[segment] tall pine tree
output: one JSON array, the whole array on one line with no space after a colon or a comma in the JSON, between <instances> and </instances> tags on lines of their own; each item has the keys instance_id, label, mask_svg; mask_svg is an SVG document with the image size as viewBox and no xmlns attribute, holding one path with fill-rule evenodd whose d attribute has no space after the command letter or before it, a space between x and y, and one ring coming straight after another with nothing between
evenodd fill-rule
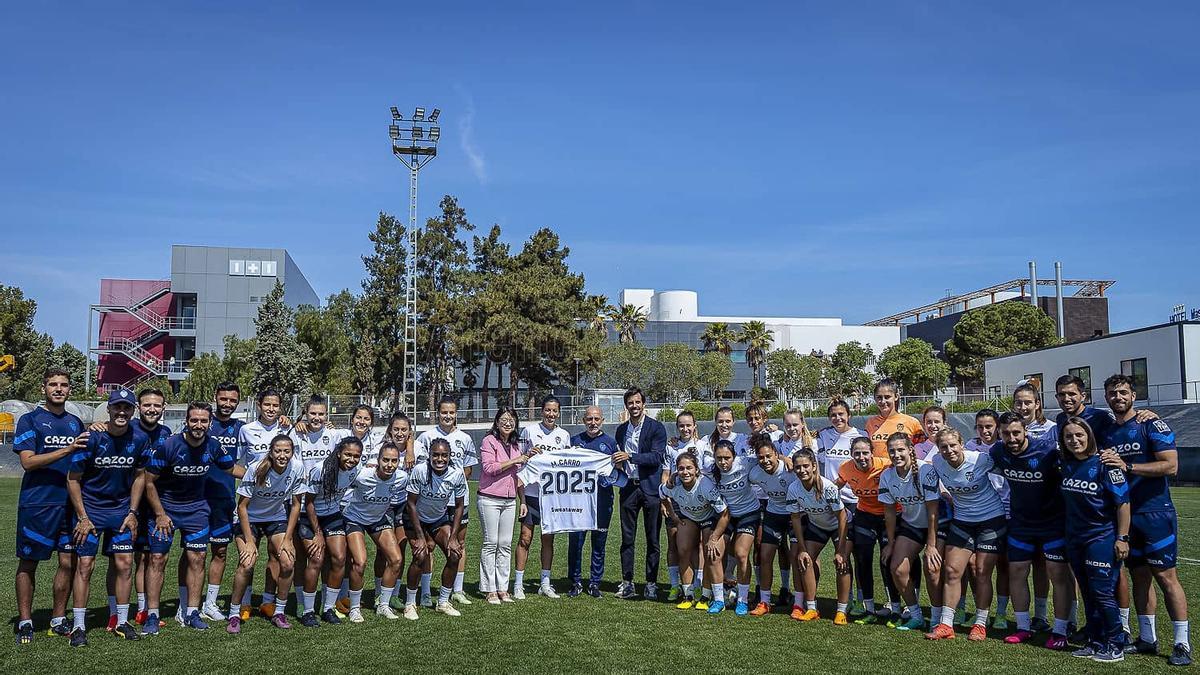
<instances>
[{"instance_id":1,"label":"tall pine tree","mask_svg":"<svg viewBox=\"0 0 1200 675\"><path fill-rule=\"evenodd\" d=\"M405 247L406 228L400 220L381 211L374 231L368 236L373 246L373 254L362 257L367 276L362 283L364 293L357 307L357 322L363 329L362 339L363 347L355 356L355 379L361 390L366 388L376 397L387 397L393 409L398 409L403 388L404 370L404 276L406 272Z\"/></svg>"},{"instance_id":2,"label":"tall pine tree","mask_svg":"<svg viewBox=\"0 0 1200 675\"><path fill-rule=\"evenodd\" d=\"M297 339L294 330L294 311L283 302L284 286L277 280L274 288L264 299L258 310L253 361L255 365L253 385L255 393L268 389L276 389L285 395L306 394L310 391L310 371L312 356L311 350Z\"/></svg>"}]
</instances>

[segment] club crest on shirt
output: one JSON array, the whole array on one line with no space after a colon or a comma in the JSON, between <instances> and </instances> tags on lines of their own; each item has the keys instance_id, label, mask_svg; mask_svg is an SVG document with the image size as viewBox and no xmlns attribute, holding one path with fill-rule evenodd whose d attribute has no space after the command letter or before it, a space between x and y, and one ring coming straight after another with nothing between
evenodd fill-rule
<instances>
[{"instance_id":1,"label":"club crest on shirt","mask_svg":"<svg viewBox=\"0 0 1200 675\"><path fill-rule=\"evenodd\" d=\"M974 471L972 470L968 470L965 474L965 479L969 482L973 480L974 475Z\"/></svg>"}]
</instances>

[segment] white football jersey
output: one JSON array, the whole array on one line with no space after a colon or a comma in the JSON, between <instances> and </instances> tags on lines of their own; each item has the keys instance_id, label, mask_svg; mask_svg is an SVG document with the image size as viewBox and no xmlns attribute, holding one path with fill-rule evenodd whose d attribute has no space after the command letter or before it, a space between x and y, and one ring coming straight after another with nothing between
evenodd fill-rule
<instances>
[{"instance_id":1,"label":"white football jersey","mask_svg":"<svg viewBox=\"0 0 1200 675\"><path fill-rule=\"evenodd\" d=\"M306 471L311 471L313 467L323 462L333 451L337 443L343 438L350 435L350 432L344 429L331 429L327 425L319 430L301 434L294 427L289 433L295 444L295 455L303 461Z\"/></svg>"},{"instance_id":2,"label":"white football jersey","mask_svg":"<svg viewBox=\"0 0 1200 675\"><path fill-rule=\"evenodd\" d=\"M837 512L844 509L844 504L839 490L835 483L822 479L819 489L808 490L799 479L789 487L789 496L793 513L806 513L811 523L820 529L826 531L835 531L838 526Z\"/></svg>"},{"instance_id":3,"label":"white football jersey","mask_svg":"<svg viewBox=\"0 0 1200 675\"><path fill-rule=\"evenodd\" d=\"M727 505L710 478L701 475L690 490L686 489L680 480L675 480L672 486L668 488L666 484L660 485L660 497L670 499L679 515L696 522L701 522L715 518L721 513L727 510Z\"/></svg>"},{"instance_id":4,"label":"white football jersey","mask_svg":"<svg viewBox=\"0 0 1200 675\"><path fill-rule=\"evenodd\" d=\"M697 450L697 442L694 438L676 445L668 444L665 449L662 465L662 471L674 474L676 470L676 460L681 453L690 450L696 455L701 464L699 468L703 471L703 460Z\"/></svg>"},{"instance_id":5,"label":"white football jersey","mask_svg":"<svg viewBox=\"0 0 1200 675\"><path fill-rule=\"evenodd\" d=\"M377 468L364 468L355 474L349 485L344 502L343 514L348 519L357 523L369 525L382 519L398 495L405 493L409 483L409 475L399 467L388 479L380 478Z\"/></svg>"},{"instance_id":6,"label":"white football jersey","mask_svg":"<svg viewBox=\"0 0 1200 675\"><path fill-rule=\"evenodd\" d=\"M851 459L850 451L852 441L856 438L867 435L855 427L848 428L846 432L840 433L830 425L821 430L817 435L818 457L822 472L822 476L825 480L835 482L839 479L839 470L840 466ZM842 490L842 502L850 504L857 504L858 498L847 485Z\"/></svg>"},{"instance_id":7,"label":"white football jersey","mask_svg":"<svg viewBox=\"0 0 1200 675\"><path fill-rule=\"evenodd\" d=\"M570 433L561 427L557 426L552 430L547 430L541 422L523 427L519 434L519 441L522 452L526 452L535 447L539 448L544 452L551 452L571 447ZM537 498L540 493L540 484L536 481L532 483L526 483L524 487L524 496Z\"/></svg>"},{"instance_id":8,"label":"white football jersey","mask_svg":"<svg viewBox=\"0 0 1200 675\"><path fill-rule=\"evenodd\" d=\"M258 461L268 453L270 446L270 442L275 436L288 432L278 421L270 426L266 426L257 419L250 423L243 425L239 431L238 452L238 463L243 466L247 466Z\"/></svg>"},{"instance_id":9,"label":"white football jersey","mask_svg":"<svg viewBox=\"0 0 1200 675\"><path fill-rule=\"evenodd\" d=\"M730 471L722 471L719 480L715 481L718 489L729 508L731 516L737 517L745 515L759 508L759 500L749 480L748 474L751 468L757 466L757 463L744 457L735 456ZM714 466L714 479L717 470Z\"/></svg>"},{"instance_id":10,"label":"white football jersey","mask_svg":"<svg viewBox=\"0 0 1200 675\"><path fill-rule=\"evenodd\" d=\"M408 476L407 493L418 495L416 507L418 515L422 522L434 523L447 513L448 509L454 507L458 498L463 498L465 508L468 489L466 479L461 469L449 465L444 473L439 475L432 470L426 461L419 461Z\"/></svg>"},{"instance_id":11,"label":"white football jersey","mask_svg":"<svg viewBox=\"0 0 1200 675\"><path fill-rule=\"evenodd\" d=\"M993 488L1000 497L1003 504L1005 516L1008 516L1010 509L1010 488L1007 480L1003 475L998 472L990 472L990 481ZM983 443L979 438L974 438L967 441L964 445L965 449L971 451L989 454L991 445Z\"/></svg>"},{"instance_id":12,"label":"white football jersey","mask_svg":"<svg viewBox=\"0 0 1200 675\"><path fill-rule=\"evenodd\" d=\"M308 499L313 503L314 509L318 516L326 516L339 512L346 493L351 483L361 468L361 465L349 470L338 470L334 493L329 499L324 496L324 468L321 463L308 470L307 491L309 495ZM301 518L305 517L302 513Z\"/></svg>"},{"instance_id":13,"label":"white football jersey","mask_svg":"<svg viewBox=\"0 0 1200 675\"><path fill-rule=\"evenodd\" d=\"M439 425L419 435L414 444L414 455L415 463L414 468L428 459L430 445L435 438L445 438L450 446L450 466L459 469L465 479L470 473L470 468L479 464L479 454L471 436L457 427L449 433L444 432ZM469 490L464 501L464 505L469 505ZM454 503L452 497L448 503L448 507L453 507Z\"/></svg>"},{"instance_id":14,"label":"white football jersey","mask_svg":"<svg viewBox=\"0 0 1200 675\"><path fill-rule=\"evenodd\" d=\"M247 505L247 513L251 523L264 523L286 521L293 496L307 493L307 482L302 463L294 457L282 473L276 473L273 468L267 471L264 485L256 485L255 476L259 463L255 462L248 467L237 488L237 494L249 498Z\"/></svg>"},{"instance_id":15,"label":"white football jersey","mask_svg":"<svg viewBox=\"0 0 1200 675\"><path fill-rule=\"evenodd\" d=\"M701 469L704 474L711 474L714 459L714 447L715 443L711 441L711 434L698 437L696 444L696 450L701 460L702 465ZM742 435L732 431L728 436L721 437L717 440L727 440L734 444L736 457L736 449Z\"/></svg>"},{"instance_id":16,"label":"white football jersey","mask_svg":"<svg viewBox=\"0 0 1200 675\"><path fill-rule=\"evenodd\" d=\"M952 498L954 519L969 523L982 522L1005 514L1004 506L990 479L990 470L994 464L987 453L965 450L963 463L955 469L939 454L933 458L932 463L943 485Z\"/></svg>"},{"instance_id":17,"label":"white football jersey","mask_svg":"<svg viewBox=\"0 0 1200 675\"><path fill-rule=\"evenodd\" d=\"M792 483L798 480L794 473L786 469L782 462L777 461L776 471L772 474L768 474L756 461L750 470L748 476L751 483L764 495L767 502L766 508L767 512L779 515L786 515L792 513L792 507L788 500L788 489Z\"/></svg>"},{"instance_id":18,"label":"white football jersey","mask_svg":"<svg viewBox=\"0 0 1200 675\"><path fill-rule=\"evenodd\" d=\"M518 478L526 485L538 483L540 494L541 529L544 534L595 530L597 526L597 493L600 488L623 484L627 478L624 473L615 469L610 455L579 447L569 447L531 457L518 473Z\"/></svg>"},{"instance_id":19,"label":"white football jersey","mask_svg":"<svg viewBox=\"0 0 1200 675\"><path fill-rule=\"evenodd\" d=\"M884 504L897 504L901 510L900 514L904 522L921 530L928 526L926 506L926 501L937 501L940 493L938 473L929 462L919 461L917 472L910 471L904 478L900 478L894 467L888 467L880 474L878 500Z\"/></svg>"}]
</instances>

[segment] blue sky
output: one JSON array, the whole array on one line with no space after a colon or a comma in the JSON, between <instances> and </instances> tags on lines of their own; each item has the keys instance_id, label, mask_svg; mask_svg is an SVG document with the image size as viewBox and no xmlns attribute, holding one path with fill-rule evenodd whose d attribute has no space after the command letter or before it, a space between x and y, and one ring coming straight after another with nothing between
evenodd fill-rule
<instances>
[{"instance_id":1,"label":"blue sky","mask_svg":"<svg viewBox=\"0 0 1200 675\"><path fill-rule=\"evenodd\" d=\"M100 277L165 278L171 243L287 247L322 297L347 286L358 290L367 235L379 210L406 210L406 174L388 152L388 105L442 107L442 154L422 173L421 216L431 215L441 194L456 194L477 226L499 223L515 244L543 225L557 229L592 291L615 297L622 286L698 289L702 314L838 316L855 323L1022 275L1033 258L1045 275L1062 259L1067 277L1113 278L1111 313L1114 331L1165 321L1174 302L1200 305L1194 264L1200 196L1200 66L1193 37L1200 11L1196 3L965 2L686 4L618 2L601 3L338 3L222 3L19 3L8 8L0 28L0 77L5 89L0 140L0 283L19 285L40 303L38 327L80 345Z\"/></svg>"}]
</instances>

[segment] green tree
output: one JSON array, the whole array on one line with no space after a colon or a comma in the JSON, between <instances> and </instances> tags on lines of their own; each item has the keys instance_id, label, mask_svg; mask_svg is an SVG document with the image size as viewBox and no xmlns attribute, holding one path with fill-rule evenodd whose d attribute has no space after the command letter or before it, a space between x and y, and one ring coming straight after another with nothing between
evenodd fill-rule
<instances>
[{"instance_id":1,"label":"green tree","mask_svg":"<svg viewBox=\"0 0 1200 675\"><path fill-rule=\"evenodd\" d=\"M653 358L650 350L636 342L620 342L606 345L602 350L599 361L598 387L605 388L625 389L644 384L653 367Z\"/></svg>"},{"instance_id":2,"label":"green tree","mask_svg":"<svg viewBox=\"0 0 1200 675\"><path fill-rule=\"evenodd\" d=\"M737 333L731 329L727 323L721 322L714 322L708 324L700 337L705 346L706 350L719 352L727 357L732 353L734 344L738 342Z\"/></svg>"},{"instance_id":3,"label":"green tree","mask_svg":"<svg viewBox=\"0 0 1200 675\"><path fill-rule=\"evenodd\" d=\"M456 335L457 356L465 364L482 364L483 368L481 407L486 408L490 407L491 376L492 366L496 366L498 378L503 376L501 371L508 358L498 361L492 358L501 346L495 334L487 329L489 316L496 313L507 313L510 309L502 292L492 286L512 264L509 244L501 241L501 228L494 224L486 237L473 236L470 272L467 276L464 292L470 295L471 299L461 316L464 320Z\"/></svg>"},{"instance_id":4,"label":"green tree","mask_svg":"<svg viewBox=\"0 0 1200 675\"><path fill-rule=\"evenodd\" d=\"M950 366L937 358L931 345L924 341L916 338L909 338L897 344L884 349L877 360L876 369L881 376L888 377L896 381L905 395L914 395L929 394L946 385L950 374Z\"/></svg>"},{"instance_id":5,"label":"green tree","mask_svg":"<svg viewBox=\"0 0 1200 675\"><path fill-rule=\"evenodd\" d=\"M392 409L398 409L404 381L404 345L406 249L406 228L402 222L391 215L380 211L374 230L368 236L373 248L371 254L362 257L367 276L362 282L363 294L358 307L358 321L363 327L363 349L355 356L356 380L374 396L388 398ZM368 383L366 373L370 373Z\"/></svg>"},{"instance_id":6,"label":"green tree","mask_svg":"<svg viewBox=\"0 0 1200 675\"><path fill-rule=\"evenodd\" d=\"M13 355L15 360L15 366L13 370L0 374L0 398L11 398L38 401L41 395L41 382L53 344L50 338L34 329L33 324L37 308L37 302L26 297L19 287L0 285L0 355Z\"/></svg>"},{"instance_id":7,"label":"green tree","mask_svg":"<svg viewBox=\"0 0 1200 675\"><path fill-rule=\"evenodd\" d=\"M700 357L700 370L699 383L702 390L706 391L711 399L719 399L724 389L728 387L733 380L734 372L733 365L728 356L717 351L704 352ZM703 421L711 420L713 415L708 415Z\"/></svg>"},{"instance_id":8,"label":"green tree","mask_svg":"<svg viewBox=\"0 0 1200 675\"><path fill-rule=\"evenodd\" d=\"M774 334L772 330L768 329L764 322L755 320L746 322L738 335L738 342L745 344L746 348L746 360L752 371L753 387L758 388L760 367L764 364L767 353L773 345Z\"/></svg>"},{"instance_id":9,"label":"green tree","mask_svg":"<svg viewBox=\"0 0 1200 675\"><path fill-rule=\"evenodd\" d=\"M955 325L953 337L944 344L944 354L956 377L969 382L982 382L984 375L984 359L1041 348L1058 344L1055 322L1039 309L1028 303L1019 301L1009 301L989 305L967 312Z\"/></svg>"},{"instance_id":10,"label":"green tree","mask_svg":"<svg viewBox=\"0 0 1200 675\"><path fill-rule=\"evenodd\" d=\"M426 225L417 238L416 262L418 349L417 357L421 379L419 383L427 394L428 409L433 409L435 402L445 392L447 375L452 372L453 331L465 310L462 292L467 282L469 259L466 246L459 234L474 230L474 225L467 220L466 212L454 197L446 194L440 202L441 216L427 219Z\"/></svg>"},{"instance_id":11,"label":"green tree","mask_svg":"<svg viewBox=\"0 0 1200 675\"><path fill-rule=\"evenodd\" d=\"M310 370L312 357L311 350L297 339L294 330L294 314L292 309L283 302L284 286L277 280L273 289L264 299L258 310L258 315L255 322L256 332L253 361L255 365L253 391L258 392L272 387L285 395L304 394L310 392L311 380Z\"/></svg>"},{"instance_id":12,"label":"green tree","mask_svg":"<svg viewBox=\"0 0 1200 675\"><path fill-rule=\"evenodd\" d=\"M825 361L814 355L801 355L792 348L771 351L766 358L767 375L766 380L769 387L782 393L789 401L798 398L817 398L823 394L822 383L825 377L826 365Z\"/></svg>"},{"instance_id":13,"label":"green tree","mask_svg":"<svg viewBox=\"0 0 1200 675\"><path fill-rule=\"evenodd\" d=\"M829 394L843 397L852 395L860 397L873 385L873 376L866 370L874 355L871 347L855 340L837 345L833 354L829 356L829 365L826 371L827 378L825 387Z\"/></svg>"},{"instance_id":14,"label":"green tree","mask_svg":"<svg viewBox=\"0 0 1200 675\"><path fill-rule=\"evenodd\" d=\"M302 306L297 309L295 318L296 338L309 348L313 355L312 365L313 387L318 391L330 394L351 394L357 392L354 349L364 343L364 337L359 329L364 325L355 321L358 302L348 289L338 293L330 295L324 307Z\"/></svg>"},{"instance_id":15,"label":"green tree","mask_svg":"<svg viewBox=\"0 0 1200 675\"><path fill-rule=\"evenodd\" d=\"M226 372L221 358L214 352L206 352L192 359L189 365L189 372L187 377L180 385L179 397L185 401L212 401L217 385L226 381ZM247 389L244 394L251 394Z\"/></svg>"},{"instance_id":16,"label":"green tree","mask_svg":"<svg viewBox=\"0 0 1200 675\"><path fill-rule=\"evenodd\" d=\"M254 355L256 342L254 338L241 338L235 335L225 335L224 340L224 355L221 362L223 375L226 380L236 383L242 391L243 397L251 397L257 393L254 387Z\"/></svg>"},{"instance_id":17,"label":"green tree","mask_svg":"<svg viewBox=\"0 0 1200 675\"><path fill-rule=\"evenodd\" d=\"M87 357L79 350L69 343L64 342L51 350L48 356L48 367L61 368L69 372L73 398L80 399L90 398L86 389L88 361Z\"/></svg>"},{"instance_id":18,"label":"green tree","mask_svg":"<svg viewBox=\"0 0 1200 675\"><path fill-rule=\"evenodd\" d=\"M583 317L589 329L601 334L606 334L608 321L615 311L615 307L610 303L608 297L604 295L590 295L586 297L585 310Z\"/></svg>"},{"instance_id":19,"label":"green tree","mask_svg":"<svg viewBox=\"0 0 1200 675\"><path fill-rule=\"evenodd\" d=\"M700 354L690 346L680 343L673 342L660 345L652 350L653 368L651 373L653 382L649 388L651 398L655 400L682 403L697 395L703 387L701 375L702 364Z\"/></svg>"},{"instance_id":20,"label":"green tree","mask_svg":"<svg viewBox=\"0 0 1200 675\"><path fill-rule=\"evenodd\" d=\"M636 342L636 332L646 327L648 319L647 313L641 308L632 304L621 304L611 316L620 341L624 343Z\"/></svg>"}]
</instances>

